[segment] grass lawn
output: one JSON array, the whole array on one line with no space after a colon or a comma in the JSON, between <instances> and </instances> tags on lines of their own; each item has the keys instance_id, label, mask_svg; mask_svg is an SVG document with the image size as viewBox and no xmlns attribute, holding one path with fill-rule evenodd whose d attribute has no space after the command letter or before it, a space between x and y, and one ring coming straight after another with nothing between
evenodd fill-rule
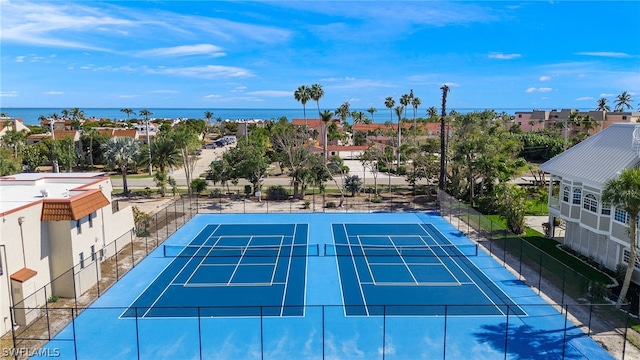
<instances>
[{"instance_id":1,"label":"grass lawn","mask_svg":"<svg viewBox=\"0 0 640 360\"><path fill-rule=\"evenodd\" d=\"M604 273L562 250L557 247L558 242L545 238L543 234L533 229L527 227L525 234L519 236L525 241L579 273L588 279L607 285L612 285L613 283L612 279ZM497 215L487 215L491 220L501 226L506 228L506 222Z\"/></svg>"}]
</instances>

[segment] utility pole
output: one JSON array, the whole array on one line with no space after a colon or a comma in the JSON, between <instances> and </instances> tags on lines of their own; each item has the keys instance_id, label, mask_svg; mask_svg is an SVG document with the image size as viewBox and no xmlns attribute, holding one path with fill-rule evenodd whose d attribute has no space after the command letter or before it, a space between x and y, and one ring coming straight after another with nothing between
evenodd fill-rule
<instances>
[{"instance_id":1,"label":"utility pole","mask_svg":"<svg viewBox=\"0 0 640 360\"><path fill-rule=\"evenodd\" d=\"M446 85L444 85L440 88L442 91L442 101L441 124L441 129L440 138L441 142L440 165L439 189L444 191L445 183L445 159L446 155L445 136L445 128L446 106L447 94L450 88Z\"/></svg>"}]
</instances>

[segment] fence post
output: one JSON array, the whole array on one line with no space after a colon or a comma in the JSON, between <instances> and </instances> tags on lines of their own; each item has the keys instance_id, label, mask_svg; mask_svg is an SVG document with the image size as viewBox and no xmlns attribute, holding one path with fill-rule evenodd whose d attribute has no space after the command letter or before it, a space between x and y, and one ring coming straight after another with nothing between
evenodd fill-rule
<instances>
[{"instance_id":1,"label":"fence post","mask_svg":"<svg viewBox=\"0 0 640 360\"><path fill-rule=\"evenodd\" d=\"M47 331L48 339L51 340L50 323L50 316L48 307L48 303L47 288L45 284L44 288L45 296L45 309L47 321ZM13 324L13 323L14 322L10 323Z\"/></svg>"},{"instance_id":2,"label":"fence post","mask_svg":"<svg viewBox=\"0 0 640 360\"><path fill-rule=\"evenodd\" d=\"M260 306L260 345L261 359L264 360L264 340L263 321L263 306Z\"/></svg>"},{"instance_id":3,"label":"fence post","mask_svg":"<svg viewBox=\"0 0 640 360\"><path fill-rule=\"evenodd\" d=\"M201 307L199 306L197 307L198 327L198 334L199 354L199 358L202 359L202 343L201 324Z\"/></svg>"},{"instance_id":4,"label":"fence post","mask_svg":"<svg viewBox=\"0 0 640 360\"><path fill-rule=\"evenodd\" d=\"M383 305L383 324L382 329L383 333L382 340L382 358L383 360L385 359L386 351L386 305Z\"/></svg>"},{"instance_id":5,"label":"fence post","mask_svg":"<svg viewBox=\"0 0 640 360\"><path fill-rule=\"evenodd\" d=\"M138 307L134 307L135 328L136 340L137 359L140 359L140 348L139 333L138 314Z\"/></svg>"},{"instance_id":6,"label":"fence post","mask_svg":"<svg viewBox=\"0 0 640 360\"><path fill-rule=\"evenodd\" d=\"M130 232L130 240L132 260L132 264L131 268L135 267L135 263L134 246L134 240L133 233L134 235L134 231L133 228Z\"/></svg>"},{"instance_id":7,"label":"fence post","mask_svg":"<svg viewBox=\"0 0 640 360\"><path fill-rule=\"evenodd\" d=\"M97 293L97 297L100 297L100 283L99 264L99 260L96 256L96 260L94 261L96 272L96 279Z\"/></svg>"},{"instance_id":8,"label":"fence post","mask_svg":"<svg viewBox=\"0 0 640 360\"><path fill-rule=\"evenodd\" d=\"M566 346L567 336L567 331L568 313L568 309L569 305L567 303L565 306L565 317L563 333L563 340L562 353L562 357L560 358L564 359L565 357Z\"/></svg>"},{"instance_id":9,"label":"fence post","mask_svg":"<svg viewBox=\"0 0 640 360\"><path fill-rule=\"evenodd\" d=\"M325 305L321 305L321 309L322 313L321 312L322 328L322 359L325 359Z\"/></svg>"},{"instance_id":10,"label":"fence post","mask_svg":"<svg viewBox=\"0 0 640 360\"><path fill-rule=\"evenodd\" d=\"M508 349L508 339L509 319L509 315L510 305L507 304L506 322L505 327L505 333L504 352L504 358L505 360L507 359Z\"/></svg>"},{"instance_id":11,"label":"fence post","mask_svg":"<svg viewBox=\"0 0 640 360\"><path fill-rule=\"evenodd\" d=\"M444 319L444 323L443 346L443 359L446 359L446 350L447 330L448 310L448 306L450 305L445 305Z\"/></svg>"}]
</instances>

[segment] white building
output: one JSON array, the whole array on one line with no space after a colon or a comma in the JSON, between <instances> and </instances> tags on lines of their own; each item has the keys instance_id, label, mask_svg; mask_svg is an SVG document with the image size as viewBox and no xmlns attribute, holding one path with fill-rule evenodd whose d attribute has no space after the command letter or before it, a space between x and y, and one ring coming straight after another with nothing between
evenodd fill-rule
<instances>
[{"instance_id":1,"label":"white building","mask_svg":"<svg viewBox=\"0 0 640 360\"><path fill-rule=\"evenodd\" d=\"M548 205L549 211L549 224L553 225L555 217L566 222L564 244L586 256L591 257L611 270L615 270L618 264L628 265L629 255L629 242L627 232L629 215L623 210L602 202L602 191L607 181L616 177L618 173L624 169L638 167L640 163L640 143L634 140L634 131L640 137L640 124L613 124L541 165L541 169L550 174L549 197ZM640 263L636 262L633 282L640 282Z\"/></svg>"},{"instance_id":2,"label":"white building","mask_svg":"<svg viewBox=\"0 0 640 360\"><path fill-rule=\"evenodd\" d=\"M0 279L0 335L12 330L10 307L26 299L19 307L28 309L15 309L13 316L14 325L25 325L40 315L39 310L47 301L46 296L73 297L81 294L97 283L96 271L81 271L88 265L105 259L127 243L123 241L115 247L111 244L115 239L134 229L133 213L130 206L114 213L111 204L112 187L110 178L101 173L24 173L0 178ZM48 285L49 294L39 290ZM37 292L38 296L28 296ZM75 266L75 271L68 271Z\"/></svg>"}]
</instances>

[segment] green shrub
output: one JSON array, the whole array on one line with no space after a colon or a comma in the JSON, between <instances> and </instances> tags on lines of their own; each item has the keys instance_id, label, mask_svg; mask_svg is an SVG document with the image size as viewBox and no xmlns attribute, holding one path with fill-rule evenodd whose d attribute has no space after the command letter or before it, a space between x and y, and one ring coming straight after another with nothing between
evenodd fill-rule
<instances>
[{"instance_id":1,"label":"green shrub","mask_svg":"<svg viewBox=\"0 0 640 360\"><path fill-rule=\"evenodd\" d=\"M267 199L270 200L287 200L289 196L286 189L283 186L279 185L275 185L277 186L272 186L267 189Z\"/></svg>"},{"instance_id":2,"label":"green shrub","mask_svg":"<svg viewBox=\"0 0 640 360\"><path fill-rule=\"evenodd\" d=\"M250 185L245 185L244 187L244 191L245 195L250 196L251 196L252 192L252 186Z\"/></svg>"},{"instance_id":3,"label":"green shrub","mask_svg":"<svg viewBox=\"0 0 640 360\"><path fill-rule=\"evenodd\" d=\"M54 303L58 301L59 299L60 298L56 295L54 294L50 296L47 301L50 303Z\"/></svg>"},{"instance_id":4,"label":"green shrub","mask_svg":"<svg viewBox=\"0 0 640 360\"><path fill-rule=\"evenodd\" d=\"M310 201L306 200L308 201L304 201L303 205L303 209L309 209L310 207Z\"/></svg>"},{"instance_id":5,"label":"green shrub","mask_svg":"<svg viewBox=\"0 0 640 360\"><path fill-rule=\"evenodd\" d=\"M371 200L372 203L381 203L382 201L382 199L378 196L374 197Z\"/></svg>"},{"instance_id":6,"label":"green shrub","mask_svg":"<svg viewBox=\"0 0 640 360\"><path fill-rule=\"evenodd\" d=\"M335 208L337 207L336 203L332 201L328 201L327 203L326 201L325 208Z\"/></svg>"}]
</instances>

